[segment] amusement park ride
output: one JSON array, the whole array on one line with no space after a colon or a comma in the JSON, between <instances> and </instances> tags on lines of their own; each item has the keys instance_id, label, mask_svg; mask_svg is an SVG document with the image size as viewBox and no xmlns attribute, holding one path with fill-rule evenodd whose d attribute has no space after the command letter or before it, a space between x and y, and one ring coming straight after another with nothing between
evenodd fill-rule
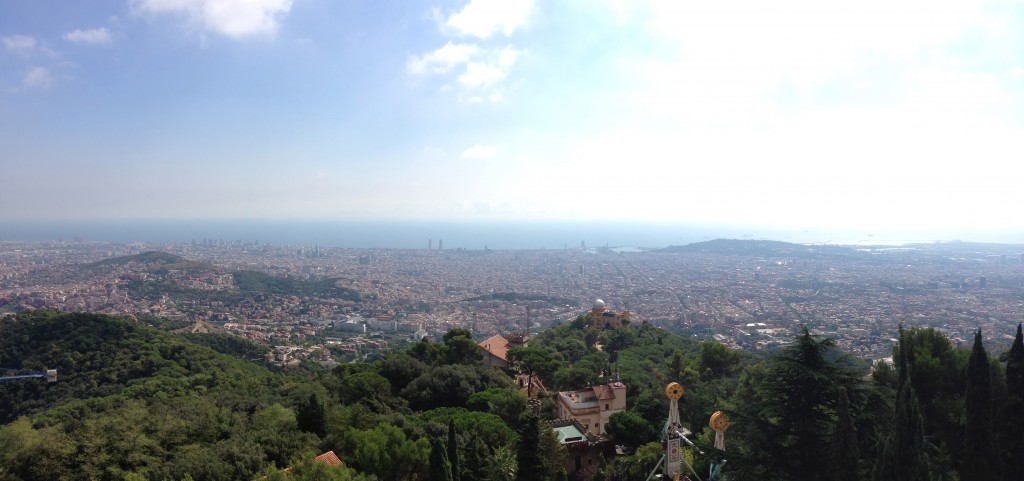
<instances>
[{"instance_id":1,"label":"amusement park ride","mask_svg":"<svg viewBox=\"0 0 1024 481\"><path fill-rule=\"evenodd\" d=\"M57 381L57 369L49 369L44 372L38 372L27 370L23 370L4 368L0 368L0 381L27 379L36 378L44 378L51 383Z\"/></svg>"},{"instance_id":2,"label":"amusement park ride","mask_svg":"<svg viewBox=\"0 0 1024 481\"><path fill-rule=\"evenodd\" d=\"M707 455L686 437L692 434L689 430L682 426L679 418L678 401L683 396L683 389L680 384L673 382L666 387L665 393L670 400L669 416L662 432L665 452L647 478L648 481L657 477L661 477L676 481L683 479L686 474L683 470L684 466L698 481L702 481L698 474L686 461L681 450L683 443L692 448L700 455ZM709 425L716 432L714 445L717 450L724 451L724 433L729 425L728 417L722 411L716 411L710 418ZM719 473L727 460L712 460L708 481L723 479ZM657 476L658 469L662 467L662 475Z\"/></svg>"}]
</instances>

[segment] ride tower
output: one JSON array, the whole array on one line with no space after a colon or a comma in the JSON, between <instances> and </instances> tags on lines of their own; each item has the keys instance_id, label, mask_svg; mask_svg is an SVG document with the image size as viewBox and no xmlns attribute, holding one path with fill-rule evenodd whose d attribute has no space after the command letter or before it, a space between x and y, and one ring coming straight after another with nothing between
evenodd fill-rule
<instances>
[{"instance_id":1,"label":"ride tower","mask_svg":"<svg viewBox=\"0 0 1024 481\"><path fill-rule=\"evenodd\" d=\"M665 473L670 479L677 480L679 475L683 474L683 460L681 443L684 438L683 431L679 416L678 401L683 396L683 388L679 383L673 382L667 386L665 391L666 395L670 400L669 417L665 429Z\"/></svg>"},{"instance_id":2,"label":"ride tower","mask_svg":"<svg viewBox=\"0 0 1024 481\"><path fill-rule=\"evenodd\" d=\"M681 424L678 403L683 394L683 388L679 383L673 382L666 386L665 393L670 400L669 415L662 432L663 439L664 453L646 479L649 481L656 478L677 481L682 479L702 481L700 477L692 467L687 462L682 451L684 445L694 449L695 453L704 456L708 455L687 438L693 433ZM719 411L712 415L709 425L716 433L715 448L724 451L724 433L730 423L724 412ZM722 479L721 470L727 461L723 459L713 459L707 481L714 481ZM656 476L660 468L662 474Z\"/></svg>"}]
</instances>

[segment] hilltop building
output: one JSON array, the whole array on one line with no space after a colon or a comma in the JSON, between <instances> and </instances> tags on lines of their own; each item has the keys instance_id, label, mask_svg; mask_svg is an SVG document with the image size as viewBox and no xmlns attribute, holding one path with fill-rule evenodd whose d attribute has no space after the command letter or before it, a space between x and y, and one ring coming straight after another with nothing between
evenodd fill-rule
<instances>
[{"instance_id":1,"label":"hilltop building","mask_svg":"<svg viewBox=\"0 0 1024 481\"><path fill-rule=\"evenodd\" d=\"M515 332L508 335L508 338L501 335L496 335L478 343L482 350L482 354L484 365L494 367L499 367L505 369L509 368L507 357L507 350L518 347L526 347L528 343L528 336L524 333Z\"/></svg>"},{"instance_id":2,"label":"hilltop building","mask_svg":"<svg viewBox=\"0 0 1024 481\"><path fill-rule=\"evenodd\" d=\"M568 454L563 465L567 474L571 477L578 471L595 469L599 463L602 455L609 457L614 456L614 447L607 437L590 432L575 420L558 420L551 425L559 443L565 447Z\"/></svg>"},{"instance_id":3,"label":"hilltop building","mask_svg":"<svg viewBox=\"0 0 1024 481\"><path fill-rule=\"evenodd\" d=\"M612 381L604 385L592 386L581 390L558 392L558 418L578 421L584 429L603 435L609 418L612 414L626 410L626 385L619 381Z\"/></svg>"},{"instance_id":4,"label":"hilltop building","mask_svg":"<svg viewBox=\"0 0 1024 481\"><path fill-rule=\"evenodd\" d=\"M597 298L588 314L590 319L590 327L595 329L616 328L627 326L631 323L631 314L628 310L624 310L619 314L607 308L603 300Z\"/></svg>"}]
</instances>

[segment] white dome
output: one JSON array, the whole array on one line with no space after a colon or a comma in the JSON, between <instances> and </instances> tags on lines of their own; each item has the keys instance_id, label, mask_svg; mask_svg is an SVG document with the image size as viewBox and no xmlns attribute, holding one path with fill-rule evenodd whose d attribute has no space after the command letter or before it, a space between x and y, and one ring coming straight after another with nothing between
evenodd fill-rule
<instances>
[{"instance_id":1,"label":"white dome","mask_svg":"<svg viewBox=\"0 0 1024 481\"><path fill-rule=\"evenodd\" d=\"M598 299L594 302L593 307L596 308L606 308L604 300Z\"/></svg>"}]
</instances>

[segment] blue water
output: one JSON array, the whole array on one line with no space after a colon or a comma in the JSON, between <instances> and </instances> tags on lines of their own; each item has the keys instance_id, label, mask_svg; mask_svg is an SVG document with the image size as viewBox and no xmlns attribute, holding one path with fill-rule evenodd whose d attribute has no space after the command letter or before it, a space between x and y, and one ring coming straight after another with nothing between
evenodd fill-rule
<instances>
[{"instance_id":1,"label":"blue water","mask_svg":"<svg viewBox=\"0 0 1024 481\"><path fill-rule=\"evenodd\" d=\"M521 222L309 221L198 220L92 221L69 220L65 221L0 220L0 240L74 240L112 242L201 242L205 239L230 242L255 242L284 245L354 248L426 248L431 239L435 250L442 241L444 249L557 249L587 247L631 247L654 248L699 242L717 238L766 239L800 243L901 243L909 241L963 240L993 242L1020 243L1023 237L1014 233L972 235L968 232L927 233L912 235L905 233L830 232L809 230L786 230L757 227L631 222Z\"/></svg>"}]
</instances>

